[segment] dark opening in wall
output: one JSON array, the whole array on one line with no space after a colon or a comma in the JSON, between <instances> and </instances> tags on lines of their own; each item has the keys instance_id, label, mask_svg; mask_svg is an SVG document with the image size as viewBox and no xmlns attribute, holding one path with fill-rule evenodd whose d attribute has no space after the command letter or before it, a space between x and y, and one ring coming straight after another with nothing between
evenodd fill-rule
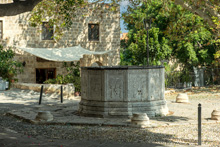
<instances>
[{"instance_id":1,"label":"dark opening in wall","mask_svg":"<svg viewBox=\"0 0 220 147\"><path fill-rule=\"evenodd\" d=\"M47 68L43 69L41 68L37 68L36 71L36 83L42 83L49 79L55 79L56 77L56 68Z\"/></svg>"},{"instance_id":2,"label":"dark opening in wall","mask_svg":"<svg viewBox=\"0 0 220 147\"><path fill-rule=\"evenodd\" d=\"M43 22L42 25L42 40L53 40L54 31L53 30L53 26L50 26L48 22Z\"/></svg>"},{"instance_id":3,"label":"dark opening in wall","mask_svg":"<svg viewBox=\"0 0 220 147\"><path fill-rule=\"evenodd\" d=\"M99 41L99 24L88 24L88 37L89 41Z\"/></svg>"}]
</instances>

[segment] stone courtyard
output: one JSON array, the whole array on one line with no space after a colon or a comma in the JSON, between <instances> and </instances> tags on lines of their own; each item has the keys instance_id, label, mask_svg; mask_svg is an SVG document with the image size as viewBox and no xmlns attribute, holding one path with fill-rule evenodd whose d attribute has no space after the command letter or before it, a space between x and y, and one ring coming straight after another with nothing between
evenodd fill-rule
<instances>
[{"instance_id":1,"label":"stone courtyard","mask_svg":"<svg viewBox=\"0 0 220 147\"><path fill-rule=\"evenodd\" d=\"M12 89L7 91L1 91L0 94L1 102L0 127L5 129L3 132L9 130L10 133L25 135L23 136L34 138L43 137L49 144L60 140L59 144L66 142L81 140L87 141L92 140L99 142L103 145L108 142L115 142L121 144L132 143L143 144L153 143L159 146L188 145L197 146L197 112L198 104L202 103L202 144L208 146L218 146L220 143L219 131L220 131L220 121L211 120L211 112L215 109L219 108L220 104L219 100L220 96L220 87L213 87L211 88L195 88L187 90L167 90L165 96L169 110L169 115L164 117L156 117L150 119L150 124L143 128L132 126L129 118L104 118L84 117L79 115L77 110L79 105L80 97L71 97L65 98L62 104L60 102L60 95L55 93L49 94L43 94L42 104L38 106L39 97L40 93L29 90ZM34 119L39 111L50 111L54 118L52 121L46 122L39 122ZM189 103L177 103L175 102L177 94L185 91L189 97ZM2 133L0 137L0 141L2 138Z\"/></svg>"}]
</instances>

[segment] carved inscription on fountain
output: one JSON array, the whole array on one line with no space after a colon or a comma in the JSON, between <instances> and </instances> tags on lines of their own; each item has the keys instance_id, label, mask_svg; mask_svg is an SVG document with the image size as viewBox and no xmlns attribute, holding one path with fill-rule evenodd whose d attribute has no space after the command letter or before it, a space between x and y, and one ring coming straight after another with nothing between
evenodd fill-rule
<instances>
[{"instance_id":1,"label":"carved inscription on fountain","mask_svg":"<svg viewBox=\"0 0 220 147\"><path fill-rule=\"evenodd\" d=\"M88 72L89 71L85 70L82 72L84 73L81 77L81 96L85 98L87 98L88 89L87 85L88 87Z\"/></svg>"},{"instance_id":2,"label":"carved inscription on fountain","mask_svg":"<svg viewBox=\"0 0 220 147\"><path fill-rule=\"evenodd\" d=\"M89 83L90 89L89 96L90 94L90 99L95 100L101 101L101 97L102 91L101 92L102 87L101 83L101 79L100 75L93 75L93 74L89 76Z\"/></svg>"},{"instance_id":3,"label":"carved inscription on fountain","mask_svg":"<svg viewBox=\"0 0 220 147\"><path fill-rule=\"evenodd\" d=\"M162 90L162 84L159 83L161 83L160 79L161 79L160 73L155 70L157 69L152 69L152 71L153 72L149 73L149 84L150 82L149 90L150 92L148 96L149 98L149 100L159 100L161 96L161 92L157 92Z\"/></svg>"},{"instance_id":4,"label":"carved inscription on fountain","mask_svg":"<svg viewBox=\"0 0 220 147\"><path fill-rule=\"evenodd\" d=\"M128 97L129 95L128 100L131 101L142 101L147 99L147 87L146 74L129 74L128 84L129 82L128 89Z\"/></svg>"},{"instance_id":5,"label":"carved inscription on fountain","mask_svg":"<svg viewBox=\"0 0 220 147\"><path fill-rule=\"evenodd\" d=\"M108 77L107 80L108 81L107 84L107 101L123 101L123 96L124 90L123 92L124 87L123 72L116 72L112 71L106 76Z\"/></svg>"}]
</instances>

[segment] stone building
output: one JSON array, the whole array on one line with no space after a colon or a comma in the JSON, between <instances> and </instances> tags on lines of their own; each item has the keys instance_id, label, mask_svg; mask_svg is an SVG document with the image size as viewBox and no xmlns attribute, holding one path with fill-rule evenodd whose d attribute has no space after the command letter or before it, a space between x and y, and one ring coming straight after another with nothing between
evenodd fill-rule
<instances>
[{"instance_id":1,"label":"stone building","mask_svg":"<svg viewBox=\"0 0 220 147\"><path fill-rule=\"evenodd\" d=\"M13 16L8 16L0 17L0 43L4 46L8 46L13 47L16 53L15 60L22 62L24 67L24 73L18 75L17 78L19 82L34 83L38 83L43 82L38 80L40 75L44 74L43 80L50 78L55 78L59 74L63 75L67 72L63 66L63 62L59 61L50 61L24 51L19 49L19 47L27 48L31 48L37 50L37 48L46 49L64 48L64 49L69 47L80 46L85 49L92 51L98 52L105 51L109 51L108 53L96 55L97 54L87 55L83 55L83 57L79 59L80 63L80 66L90 66L94 64L99 65L108 66L112 66L120 64L119 48L120 50L120 16L119 5L116 11L111 11L111 6L107 4L100 4L102 9L93 9L98 5L90 4L87 7L80 9L75 12L76 16L71 27L67 30L65 30L63 35L60 40L55 40L50 36L56 35L54 32L55 27L50 30L46 26L48 22L43 22L42 26L38 27L31 27L28 20L30 16L30 12L27 12ZM12 0L0 0L0 3L8 3L13 2ZM92 9L91 13L87 12Z\"/></svg>"}]
</instances>

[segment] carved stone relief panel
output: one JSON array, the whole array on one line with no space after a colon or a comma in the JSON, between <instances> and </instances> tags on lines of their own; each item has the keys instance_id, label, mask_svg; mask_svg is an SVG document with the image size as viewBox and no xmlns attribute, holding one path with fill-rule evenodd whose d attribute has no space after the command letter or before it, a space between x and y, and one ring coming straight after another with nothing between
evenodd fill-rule
<instances>
[{"instance_id":1,"label":"carved stone relief panel","mask_svg":"<svg viewBox=\"0 0 220 147\"><path fill-rule=\"evenodd\" d=\"M161 68L163 69L160 69L160 76L161 82L160 80L161 84L160 85L161 89L158 89L162 91L161 92L160 99L163 100L164 100L165 96L165 68Z\"/></svg>"},{"instance_id":2,"label":"carved stone relief panel","mask_svg":"<svg viewBox=\"0 0 220 147\"><path fill-rule=\"evenodd\" d=\"M129 74L128 85L128 100L131 101L143 101L147 99L147 81L146 72L145 74L141 73L135 74L136 73L131 73Z\"/></svg>"},{"instance_id":3,"label":"carved stone relief panel","mask_svg":"<svg viewBox=\"0 0 220 147\"><path fill-rule=\"evenodd\" d=\"M101 71L95 71L97 72L91 71L89 71L89 93L88 97L90 97L89 100L94 100L101 101L102 87L102 76Z\"/></svg>"},{"instance_id":4,"label":"carved stone relief panel","mask_svg":"<svg viewBox=\"0 0 220 147\"><path fill-rule=\"evenodd\" d=\"M105 100L110 101L123 101L124 97L124 80L125 82L124 78L125 78L123 73L125 72L123 71L119 71L121 72L115 71L109 71L107 74L107 79L106 83L107 85L106 89L107 93L107 99Z\"/></svg>"},{"instance_id":5,"label":"carved stone relief panel","mask_svg":"<svg viewBox=\"0 0 220 147\"><path fill-rule=\"evenodd\" d=\"M163 82L160 75L160 69L151 69L151 71L149 73L149 95L148 95L151 101L152 100L159 100L161 96L161 91L162 87L161 86L161 82Z\"/></svg>"},{"instance_id":6,"label":"carved stone relief panel","mask_svg":"<svg viewBox=\"0 0 220 147\"><path fill-rule=\"evenodd\" d=\"M88 96L87 92L88 94L88 86L87 88L88 84L88 71L84 69L82 69L81 72L81 98L84 99L88 99L87 95Z\"/></svg>"}]
</instances>

